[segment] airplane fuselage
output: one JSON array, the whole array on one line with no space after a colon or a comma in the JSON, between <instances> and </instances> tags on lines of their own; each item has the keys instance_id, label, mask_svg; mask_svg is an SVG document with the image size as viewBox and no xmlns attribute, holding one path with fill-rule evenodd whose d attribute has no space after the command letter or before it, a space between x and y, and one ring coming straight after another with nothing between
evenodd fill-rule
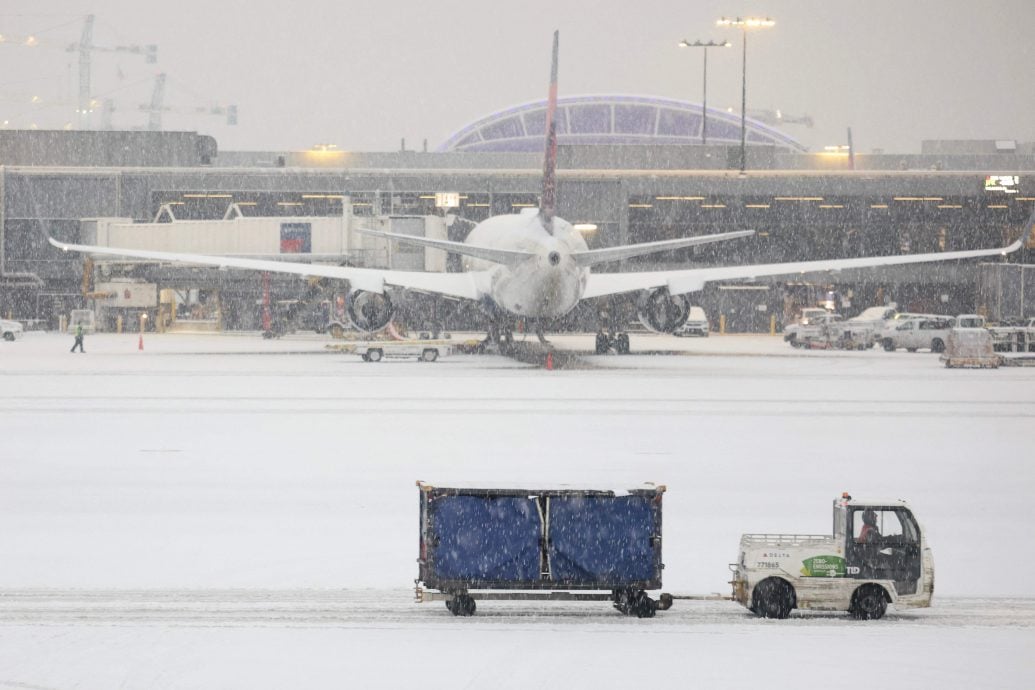
<instances>
[{"instance_id":1,"label":"airplane fuselage","mask_svg":"<svg viewBox=\"0 0 1035 690\"><path fill-rule=\"evenodd\" d=\"M464 242L473 245L534 253L534 256L507 264L500 264L465 256L464 266L467 271L485 271L489 283L484 289L496 307L517 316L540 319L550 319L562 316L572 310L581 298L585 290L589 269L577 265L572 253L588 249L583 237L569 222L554 217L552 235L544 228L536 208L521 214L492 217L478 224L469 234Z\"/></svg>"}]
</instances>

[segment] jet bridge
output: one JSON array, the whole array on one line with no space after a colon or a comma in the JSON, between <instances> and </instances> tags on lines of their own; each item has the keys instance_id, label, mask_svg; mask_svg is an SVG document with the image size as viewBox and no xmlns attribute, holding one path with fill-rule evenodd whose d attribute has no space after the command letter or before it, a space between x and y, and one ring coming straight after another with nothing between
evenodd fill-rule
<instances>
[{"instance_id":1,"label":"jet bridge","mask_svg":"<svg viewBox=\"0 0 1035 690\"><path fill-rule=\"evenodd\" d=\"M246 216L238 204L231 204L222 220L182 220L176 217L175 205L164 204L151 222L135 222L130 218L92 218L80 220L82 243L143 250L259 258L416 271L446 271L446 253L442 250L404 245L358 232L357 228L440 239L447 239L446 219L438 216L388 215L358 218L349 213L337 216L286 216L266 217ZM105 256L84 261L84 285L119 284L118 296L113 290L83 292L99 313L101 324L113 322L126 305L119 302L119 296L136 286L148 286L150 295L172 288L181 291L202 290L215 292L227 308L250 312L228 327L270 329L267 318L258 323L251 305L287 300L297 302L320 298L313 289L302 284L297 276L275 275L264 277L259 273Z\"/></svg>"}]
</instances>

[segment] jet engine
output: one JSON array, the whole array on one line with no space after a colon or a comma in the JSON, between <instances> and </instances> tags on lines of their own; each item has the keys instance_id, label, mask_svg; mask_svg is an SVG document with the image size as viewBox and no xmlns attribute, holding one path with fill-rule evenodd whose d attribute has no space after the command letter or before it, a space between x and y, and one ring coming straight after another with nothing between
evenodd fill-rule
<instances>
[{"instance_id":1,"label":"jet engine","mask_svg":"<svg viewBox=\"0 0 1035 690\"><path fill-rule=\"evenodd\" d=\"M376 332L385 328L391 320L393 315L393 306L387 294L381 294L359 290L348 293L345 303L345 311L352 325L359 330L367 332Z\"/></svg>"},{"instance_id":2,"label":"jet engine","mask_svg":"<svg viewBox=\"0 0 1035 690\"><path fill-rule=\"evenodd\" d=\"M667 289L663 288L645 293L638 302L638 317L643 326L652 332L661 333L671 333L686 322L689 314L689 300L683 295L670 295Z\"/></svg>"}]
</instances>

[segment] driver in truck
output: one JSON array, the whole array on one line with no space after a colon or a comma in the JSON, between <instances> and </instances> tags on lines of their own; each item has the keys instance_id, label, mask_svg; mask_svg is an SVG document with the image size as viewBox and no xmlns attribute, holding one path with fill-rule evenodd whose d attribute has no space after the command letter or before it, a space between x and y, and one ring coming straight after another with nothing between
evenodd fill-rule
<instances>
[{"instance_id":1,"label":"driver in truck","mask_svg":"<svg viewBox=\"0 0 1035 690\"><path fill-rule=\"evenodd\" d=\"M871 509L867 509L862 514L863 526L857 539L857 543L864 544L872 543L880 539L881 535L876 523L877 523L876 515L875 511Z\"/></svg>"}]
</instances>

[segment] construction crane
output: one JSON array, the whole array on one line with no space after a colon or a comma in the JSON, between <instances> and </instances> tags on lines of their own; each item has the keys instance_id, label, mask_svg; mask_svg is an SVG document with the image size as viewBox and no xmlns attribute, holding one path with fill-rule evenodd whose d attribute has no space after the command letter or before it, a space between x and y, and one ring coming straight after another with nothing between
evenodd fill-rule
<instances>
[{"instance_id":1,"label":"construction crane","mask_svg":"<svg viewBox=\"0 0 1035 690\"><path fill-rule=\"evenodd\" d=\"M140 105L139 109L149 113L147 130L152 131L162 131L162 113L177 110L164 105L164 100L167 77L165 73L159 73L156 77L150 103ZM226 116L226 125L237 125L237 105L212 105L195 107L190 112L201 114Z\"/></svg>"},{"instance_id":2,"label":"construction crane","mask_svg":"<svg viewBox=\"0 0 1035 690\"><path fill-rule=\"evenodd\" d=\"M86 15L79 43L68 45L67 52L79 52L79 94L77 111L80 129L89 129L92 110L91 87L91 70L92 52L114 52L143 55L146 63L152 64L157 62L157 46L152 44L109 47L96 46L93 42L93 28L95 16L91 15Z\"/></svg>"}]
</instances>

